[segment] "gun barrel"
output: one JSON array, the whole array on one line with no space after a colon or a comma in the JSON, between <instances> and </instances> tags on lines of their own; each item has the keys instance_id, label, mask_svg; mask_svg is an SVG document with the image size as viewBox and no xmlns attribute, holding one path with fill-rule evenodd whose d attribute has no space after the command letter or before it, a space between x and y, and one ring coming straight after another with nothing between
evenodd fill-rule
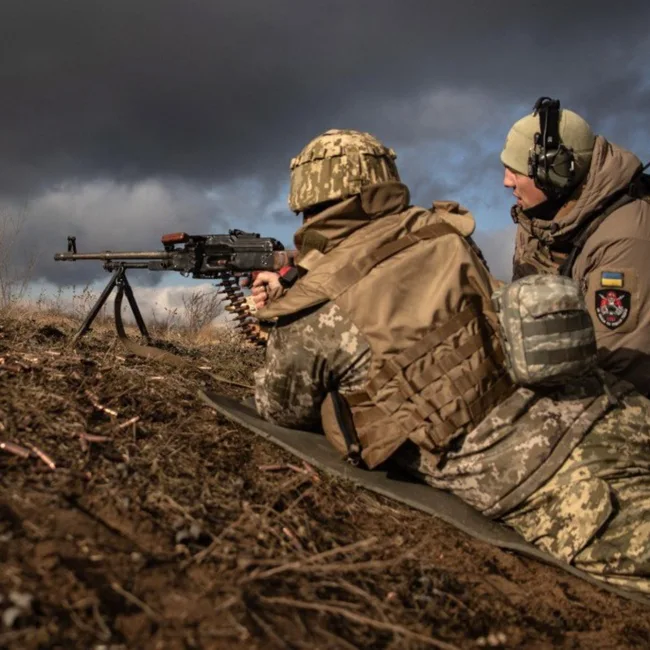
<instances>
[{"instance_id":1,"label":"gun barrel","mask_svg":"<svg viewBox=\"0 0 650 650\"><path fill-rule=\"evenodd\" d=\"M57 253L53 256L55 261L99 260L104 261L129 260L166 260L171 258L171 252L155 251L132 251L122 252L106 251L98 253Z\"/></svg>"}]
</instances>

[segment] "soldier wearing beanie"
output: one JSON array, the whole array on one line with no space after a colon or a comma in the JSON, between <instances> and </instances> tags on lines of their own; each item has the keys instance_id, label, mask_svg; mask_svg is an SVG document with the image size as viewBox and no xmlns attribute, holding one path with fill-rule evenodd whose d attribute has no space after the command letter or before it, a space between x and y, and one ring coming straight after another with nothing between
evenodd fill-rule
<instances>
[{"instance_id":1,"label":"soldier wearing beanie","mask_svg":"<svg viewBox=\"0 0 650 650\"><path fill-rule=\"evenodd\" d=\"M594 133L588 123L574 111L559 108L559 102L540 97L533 113L516 122L508 133L500 159L505 167L504 186L512 190L516 201L511 213L517 227L513 269L513 279L538 273L567 275L579 282L596 330L599 358L602 367L633 383L640 392L650 395L650 185L638 157Z\"/></svg>"}]
</instances>

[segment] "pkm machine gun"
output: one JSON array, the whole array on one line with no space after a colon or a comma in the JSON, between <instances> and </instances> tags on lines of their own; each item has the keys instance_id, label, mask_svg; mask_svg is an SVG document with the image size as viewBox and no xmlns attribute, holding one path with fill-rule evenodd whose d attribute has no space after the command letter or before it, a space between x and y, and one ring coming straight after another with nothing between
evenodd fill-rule
<instances>
[{"instance_id":1,"label":"pkm machine gun","mask_svg":"<svg viewBox=\"0 0 650 650\"><path fill-rule=\"evenodd\" d=\"M181 232L162 235L163 251L108 251L92 253L78 253L75 236L68 236L67 252L54 254L55 261L82 261L91 260L102 261L104 270L112 272L111 278L73 338L73 343L86 333L114 288L117 287L114 306L116 328L121 339L126 337L121 317L122 298L126 296L141 334L150 342L150 337L126 274L127 269L145 269L151 271L176 271L187 277L218 280L230 304L226 309L234 314L239 327L250 341L260 344L264 343L255 320L240 288L240 278L252 279L256 273L263 270L278 271L287 266L293 266L295 251L287 251L278 240L235 229L225 234L191 235Z\"/></svg>"}]
</instances>

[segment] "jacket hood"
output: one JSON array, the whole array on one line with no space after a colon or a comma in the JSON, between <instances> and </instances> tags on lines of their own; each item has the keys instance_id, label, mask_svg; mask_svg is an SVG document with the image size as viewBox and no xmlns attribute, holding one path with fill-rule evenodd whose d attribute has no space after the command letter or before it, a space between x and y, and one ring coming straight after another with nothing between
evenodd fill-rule
<instances>
[{"instance_id":1,"label":"jacket hood","mask_svg":"<svg viewBox=\"0 0 650 650\"><path fill-rule=\"evenodd\" d=\"M570 238L573 232L590 219L593 214L603 209L612 195L625 190L642 166L640 159L632 153L609 142L603 136L597 136L589 172L583 181L551 220L529 218L517 207L513 208L513 219L537 238L548 244Z\"/></svg>"},{"instance_id":2,"label":"jacket hood","mask_svg":"<svg viewBox=\"0 0 650 650\"><path fill-rule=\"evenodd\" d=\"M294 235L294 244L300 254L299 259L304 258L306 254L315 249L321 253L329 252L356 231L374 220L388 215L401 213L410 206L410 193L407 186L399 182L387 182L366 187L358 195L337 203L306 222ZM464 207L453 201L435 201L430 209L451 225L461 234L467 238L475 231L475 221L473 215Z\"/></svg>"},{"instance_id":3,"label":"jacket hood","mask_svg":"<svg viewBox=\"0 0 650 650\"><path fill-rule=\"evenodd\" d=\"M359 194L337 203L307 221L294 235L294 243L302 258L309 250L315 249L323 253L327 253L338 245L355 231L377 218L390 214L402 212L409 205L410 193L406 185L398 182L387 182L366 187Z\"/></svg>"}]
</instances>

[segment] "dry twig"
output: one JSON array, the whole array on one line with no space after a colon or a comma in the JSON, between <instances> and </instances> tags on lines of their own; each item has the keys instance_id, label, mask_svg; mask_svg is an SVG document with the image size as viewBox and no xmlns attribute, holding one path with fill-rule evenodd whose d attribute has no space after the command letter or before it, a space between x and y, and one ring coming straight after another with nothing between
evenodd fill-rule
<instances>
[{"instance_id":1,"label":"dry twig","mask_svg":"<svg viewBox=\"0 0 650 650\"><path fill-rule=\"evenodd\" d=\"M85 390L84 393L88 398L95 409L99 410L106 413L111 416L116 417L120 414L115 410L105 406L100 403L98 397L89 390Z\"/></svg>"},{"instance_id":2,"label":"dry twig","mask_svg":"<svg viewBox=\"0 0 650 650\"><path fill-rule=\"evenodd\" d=\"M92 434L83 432L79 434L81 438L89 442L105 442L110 440L110 437L102 435Z\"/></svg>"},{"instance_id":3,"label":"dry twig","mask_svg":"<svg viewBox=\"0 0 650 650\"><path fill-rule=\"evenodd\" d=\"M325 603L311 603L284 597L267 597L261 596L260 601L266 604L308 610L342 616L348 620L380 630L387 631L407 637L433 647L439 648L443 650L461 650L456 646L412 631L400 625L373 619L351 611L345 608Z\"/></svg>"},{"instance_id":4,"label":"dry twig","mask_svg":"<svg viewBox=\"0 0 650 650\"><path fill-rule=\"evenodd\" d=\"M52 470L56 470L56 465L52 458L44 452L32 444L30 443L26 443L27 445L37 457L38 457Z\"/></svg>"},{"instance_id":5,"label":"dry twig","mask_svg":"<svg viewBox=\"0 0 650 650\"><path fill-rule=\"evenodd\" d=\"M97 623L107 640L111 638L112 634L100 612L98 604L95 602L92 606L93 614L93 618Z\"/></svg>"},{"instance_id":6,"label":"dry twig","mask_svg":"<svg viewBox=\"0 0 650 650\"><path fill-rule=\"evenodd\" d=\"M110 585L114 591L139 608L151 619L156 623L160 623L162 617L146 603L122 587L116 582L111 582Z\"/></svg>"},{"instance_id":7,"label":"dry twig","mask_svg":"<svg viewBox=\"0 0 650 650\"><path fill-rule=\"evenodd\" d=\"M14 443L6 441L2 441L0 444L0 449L17 456L24 458L28 458L30 455L30 451L23 447Z\"/></svg>"},{"instance_id":8,"label":"dry twig","mask_svg":"<svg viewBox=\"0 0 650 650\"><path fill-rule=\"evenodd\" d=\"M340 554L345 554L371 547L378 540L375 536L370 538L344 546L334 548L300 560L284 564L259 573L254 572L239 583L241 584L255 580L265 579L286 571L297 571L304 570L306 566L310 565ZM360 566L358 564L351 566Z\"/></svg>"},{"instance_id":9,"label":"dry twig","mask_svg":"<svg viewBox=\"0 0 650 650\"><path fill-rule=\"evenodd\" d=\"M140 416L134 416L125 422L121 424L117 427L119 431L120 430L125 428L136 423L140 420Z\"/></svg>"},{"instance_id":10,"label":"dry twig","mask_svg":"<svg viewBox=\"0 0 650 650\"><path fill-rule=\"evenodd\" d=\"M264 631L266 635L274 641L277 646L284 648L289 648L290 646L282 639L275 633L271 626L267 623L259 616L250 610L248 613L257 625Z\"/></svg>"}]
</instances>

